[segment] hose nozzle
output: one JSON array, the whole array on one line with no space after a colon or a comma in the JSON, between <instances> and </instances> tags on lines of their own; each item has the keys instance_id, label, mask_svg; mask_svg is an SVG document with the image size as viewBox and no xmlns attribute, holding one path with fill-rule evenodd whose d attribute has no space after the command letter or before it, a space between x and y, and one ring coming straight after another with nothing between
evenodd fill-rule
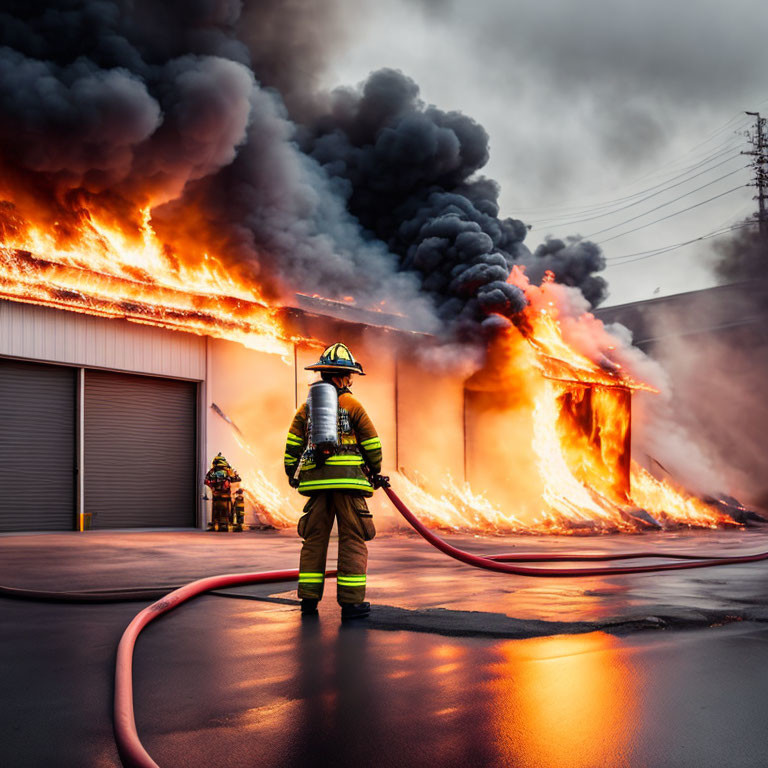
<instances>
[{"instance_id":1,"label":"hose nozzle","mask_svg":"<svg viewBox=\"0 0 768 768\"><path fill-rule=\"evenodd\" d=\"M390 488L390 480L389 476L385 476L380 474L376 474L371 476L371 481L374 489L385 488L383 489Z\"/></svg>"}]
</instances>

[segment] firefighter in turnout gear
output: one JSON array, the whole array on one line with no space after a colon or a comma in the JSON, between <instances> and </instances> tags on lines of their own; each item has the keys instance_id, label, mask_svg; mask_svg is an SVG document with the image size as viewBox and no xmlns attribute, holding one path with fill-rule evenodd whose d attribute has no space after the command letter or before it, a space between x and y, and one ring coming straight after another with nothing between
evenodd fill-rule
<instances>
[{"instance_id":1,"label":"firefighter in turnout gear","mask_svg":"<svg viewBox=\"0 0 768 768\"><path fill-rule=\"evenodd\" d=\"M366 587L367 553L366 542L375 536L373 521L365 500L377 488L382 459L381 442L371 420L362 405L351 393L352 374L364 375L363 369L343 343L336 343L325 349L318 362L306 369L320 372L322 380L311 385L308 399L298 410L289 429L284 456L285 470L292 486L308 499L298 525L299 535L304 539L300 559L298 595L302 602L302 615L315 614L323 592L328 544L333 524L337 521L339 538L337 588L337 599L342 608L342 618L364 617L370 612L370 604L364 601Z\"/></svg>"},{"instance_id":2,"label":"firefighter in turnout gear","mask_svg":"<svg viewBox=\"0 0 768 768\"><path fill-rule=\"evenodd\" d=\"M228 531L232 518L232 508L231 485L242 480L223 455L219 453L212 461L211 468L207 473L204 481L205 485L211 488L213 500L212 505L212 519L209 525L209 530L220 531Z\"/></svg>"},{"instance_id":3,"label":"firefighter in turnout gear","mask_svg":"<svg viewBox=\"0 0 768 768\"><path fill-rule=\"evenodd\" d=\"M244 490L240 488L235 492L235 496L233 506L233 530L241 533L244 529L245 505L244 494Z\"/></svg>"}]
</instances>

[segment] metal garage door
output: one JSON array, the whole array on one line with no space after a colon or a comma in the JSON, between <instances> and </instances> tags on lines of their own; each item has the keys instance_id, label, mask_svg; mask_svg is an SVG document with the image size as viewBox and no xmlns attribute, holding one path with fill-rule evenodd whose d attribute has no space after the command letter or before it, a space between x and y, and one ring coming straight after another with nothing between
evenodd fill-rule
<instances>
[{"instance_id":1,"label":"metal garage door","mask_svg":"<svg viewBox=\"0 0 768 768\"><path fill-rule=\"evenodd\" d=\"M0 531L33 531L72 530L74 526L75 498L75 461L76 369L0 359L0 464L3 479L0 491Z\"/></svg>"},{"instance_id":2,"label":"metal garage door","mask_svg":"<svg viewBox=\"0 0 768 768\"><path fill-rule=\"evenodd\" d=\"M84 446L85 513L92 513L92 526L97 529L165 526L182 527L196 525L196 384L189 382L87 370L85 376Z\"/></svg>"}]
</instances>

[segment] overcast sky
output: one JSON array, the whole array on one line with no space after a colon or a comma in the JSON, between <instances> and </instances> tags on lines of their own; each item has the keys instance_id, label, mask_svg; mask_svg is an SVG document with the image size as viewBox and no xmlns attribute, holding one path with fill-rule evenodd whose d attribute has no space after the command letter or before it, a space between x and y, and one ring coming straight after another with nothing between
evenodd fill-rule
<instances>
[{"instance_id":1,"label":"overcast sky","mask_svg":"<svg viewBox=\"0 0 768 768\"><path fill-rule=\"evenodd\" d=\"M761 0L642 0L386 0L342 0L344 34L323 77L326 87L360 82L373 70L386 66L400 69L420 83L423 99L446 109L459 109L485 126L491 136L491 160L485 171L502 184L502 212L534 225L527 242L532 249L548 234L590 236L602 245L608 260L618 259L605 273L612 287L608 305L713 285L705 243L694 244L650 258L621 257L686 241L738 221L755 209L752 187L729 191L751 179L739 150L748 148L739 133L750 125L744 110L768 110L768 15ZM624 236L607 239L723 193L723 197Z\"/></svg>"}]
</instances>

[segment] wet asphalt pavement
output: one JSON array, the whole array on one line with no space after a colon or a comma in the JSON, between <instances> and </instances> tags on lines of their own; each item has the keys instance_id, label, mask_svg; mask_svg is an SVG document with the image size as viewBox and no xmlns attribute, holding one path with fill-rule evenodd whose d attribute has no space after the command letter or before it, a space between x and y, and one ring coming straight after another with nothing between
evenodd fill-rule
<instances>
[{"instance_id":1,"label":"wet asphalt pavement","mask_svg":"<svg viewBox=\"0 0 768 768\"><path fill-rule=\"evenodd\" d=\"M449 766L732 768L768 766L768 589L768 563L669 574L538 581L485 573L452 563L414 537L378 538L371 547L372 620L341 625L331 582L318 619L300 620L290 584L236 589L259 600L203 596L150 624L138 641L134 670L137 725L145 745L161 767ZM0 600L0 766L120 766L111 731L112 675L116 645L125 626L145 604L69 605ZM0 537L0 584L43 589L76 589L176 583L208 574L293 567L299 542L285 534L210 535L188 532ZM480 552L538 549L647 549L659 544L678 550L716 552L768 550L768 535L742 532L567 540L451 538L460 546Z\"/></svg>"}]
</instances>

